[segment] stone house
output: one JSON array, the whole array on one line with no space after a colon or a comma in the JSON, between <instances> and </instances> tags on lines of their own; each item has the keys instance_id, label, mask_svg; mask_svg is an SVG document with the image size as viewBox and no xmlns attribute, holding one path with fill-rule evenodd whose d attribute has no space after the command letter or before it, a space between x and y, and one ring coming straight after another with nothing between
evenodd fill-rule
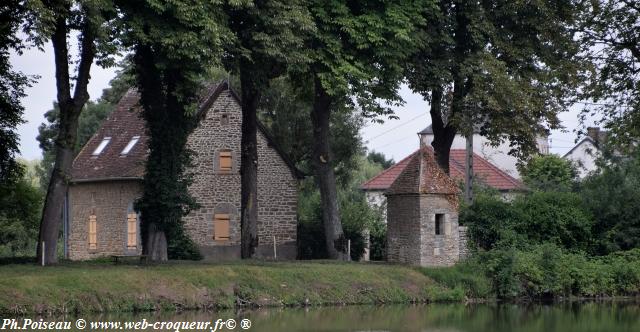
<instances>
[{"instance_id":1,"label":"stone house","mask_svg":"<svg viewBox=\"0 0 640 332\"><path fill-rule=\"evenodd\" d=\"M455 264L461 256L461 248L467 247L465 243L460 244L460 239L458 223L458 200L459 190L457 184L439 168L432 150L424 145L417 153L412 155L406 166L385 193L387 204L387 261L423 266L449 266Z\"/></svg>"},{"instance_id":2,"label":"stone house","mask_svg":"<svg viewBox=\"0 0 640 332\"><path fill-rule=\"evenodd\" d=\"M134 202L142 194L142 181L148 151L144 120L140 117L139 94L130 89L122 98L114 111L82 149L73 163L70 185L64 211L64 240L66 257L73 260L81 260L108 255L137 255L141 254L140 217L133 208ZM189 137L187 147L195 152L193 169L194 179L189 191L201 207L183 218L185 231L197 245L206 259L217 260L240 258L240 173L241 109L238 96L231 90L226 82L207 86L200 101L198 113L199 124ZM256 252L258 257L274 256L274 240L278 258L292 259L296 258L297 218L297 187L300 173L276 145L263 126L259 124L258 137L258 227L259 245Z\"/></svg>"}]
</instances>

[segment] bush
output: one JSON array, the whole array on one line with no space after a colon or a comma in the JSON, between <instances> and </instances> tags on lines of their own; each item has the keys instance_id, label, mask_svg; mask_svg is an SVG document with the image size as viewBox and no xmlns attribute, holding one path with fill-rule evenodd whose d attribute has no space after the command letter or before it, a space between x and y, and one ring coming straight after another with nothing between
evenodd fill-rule
<instances>
[{"instance_id":1,"label":"bush","mask_svg":"<svg viewBox=\"0 0 640 332\"><path fill-rule=\"evenodd\" d=\"M594 247L593 254L604 255L621 250L628 250L640 247L640 154L623 160L600 165L601 171L586 178L580 189L581 194L589 211L593 214L596 221L593 231L596 242Z\"/></svg>"},{"instance_id":2,"label":"bush","mask_svg":"<svg viewBox=\"0 0 640 332\"><path fill-rule=\"evenodd\" d=\"M637 295L640 291L640 250L613 254L605 257L591 258L579 253L570 253L553 244L543 244L528 247L527 250L507 249L498 249L482 254L479 259L480 265L491 280L492 288L496 295L501 298L527 297L532 298L553 298L561 296L582 296L586 297L628 295Z\"/></svg>"},{"instance_id":3,"label":"bush","mask_svg":"<svg viewBox=\"0 0 640 332\"><path fill-rule=\"evenodd\" d=\"M505 202L494 196L479 196L472 205L463 209L460 216L461 222L469 227L469 235L472 243L485 250L515 247L522 248L531 244L553 243L563 248L575 251L588 251L592 246L592 238L591 229L594 223L593 218L584 206L581 197L577 194L566 192L536 192L519 197L511 203Z\"/></svg>"},{"instance_id":4,"label":"bush","mask_svg":"<svg viewBox=\"0 0 640 332\"><path fill-rule=\"evenodd\" d=\"M569 191L576 185L578 172L576 166L569 160L565 159L553 154L539 155L534 157L520 170L526 185L533 190L556 191Z\"/></svg>"},{"instance_id":5,"label":"bush","mask_svg":"<svg viewBox=\"0 0 640 332\"><path fill-rule=\"evenodd\" d=\"M547 242L553 243L563 248L576 251L586 251L592 247L592 238L591 229L594 223L593 219L585 206L580 196L574 193L564 192L535 192L517 199L513 203L513 207L517 212L518 219L514 226L515 233L525 235L529 244L539 244Z\"/></svg>"}]
</instances>

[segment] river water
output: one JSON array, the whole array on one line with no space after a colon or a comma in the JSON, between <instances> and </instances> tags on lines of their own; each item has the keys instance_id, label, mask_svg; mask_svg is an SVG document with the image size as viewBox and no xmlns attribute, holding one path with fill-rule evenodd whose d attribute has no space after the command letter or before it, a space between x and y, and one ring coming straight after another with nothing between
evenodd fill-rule
<instances>
[{"instance_id":1,"label":"river water","mask_svg":"<svg viewBox=\"0 0 640 332\"><path fill-rule=\"evenodd\" d=\"M160 313L93 315L59 318L73 324L72 330L77 330L75 323L79 318L86 321L85 331L97 331L89 326L92 322L145 322L149 324L165 322L211 322L206 331L213 331L216 320L220 319L217 331L230 331L222 327L221 322L231 319L236 323L234 331L306 331L310 332L329 331L427 331L548 332L556 331L579 332L601 331L606 332L640 331L640 303L626 301L624 302L541 304L445 304L364 306L265 309L235 312L204 312ZM133 330L130 325L129 329L123 327L111 330Z\"/></svg>"}]
</instances>

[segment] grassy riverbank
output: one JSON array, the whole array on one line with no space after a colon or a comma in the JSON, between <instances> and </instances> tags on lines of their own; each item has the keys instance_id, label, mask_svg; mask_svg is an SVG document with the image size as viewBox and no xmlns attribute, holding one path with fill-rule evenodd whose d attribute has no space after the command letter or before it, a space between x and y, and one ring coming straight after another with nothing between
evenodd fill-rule
<instances>
[{"instance_id":1,"label":"grassy riverbank","mask_svg":"<svg viewBox=\"0 0 640 332\"><path fill-rule=\"evenodd\" d=\"M462 300L465 293L438 284L415 268L394 265L323 262L243 262L211 265L196 263L175 263L154 266L114 265L103 263L71 263L45 268L33 265L10 265L0 266L0 313L7 314L81 312L113 312L170 309L224 309L239 305L252 306L286 306L309 305L399 303L451 300Z\"/></svg>"}]
</instances>

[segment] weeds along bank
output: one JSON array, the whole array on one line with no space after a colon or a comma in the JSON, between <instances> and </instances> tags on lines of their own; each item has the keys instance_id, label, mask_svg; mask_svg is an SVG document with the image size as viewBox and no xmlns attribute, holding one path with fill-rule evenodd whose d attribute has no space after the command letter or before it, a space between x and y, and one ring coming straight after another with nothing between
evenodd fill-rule
<instances>
[{"instance_id":1,"label":"weeds along bank","mask_svg":"<svg viewBox=\"0 0 640 332\"><path fill-rule=\"evenodd\" d=\"M149 310L224 309L239 306L294 306L426 302L436 298L443 298L448 290L435 284L430 278L414 268L394 265L323 262L294 262L284 263L262 262L240 262L227 264L211 265L192 263L173 263L165 265L151 266L114 265L102 263L77 263L44 268L33 265L0 265L0 314L7 315L55 312L116 312Z\"/></svg>"},{"instance_id":2,"label":"weeds along bank","mask_svg":"<svg viewBox=\"0 0 640 332\"><path fill-rule=\"evenodd\" d=\"M571 253L552 244L531 245L525 249L496 249L475 255L468 260L450 268L420 268L421 272L433 279L436 284L448 290L449 294L471 298L530 299L553 299L573 297L588 298L596 298L640 295L640 249L616 252L605 256L592 257L578 253Z\"/></svg>"},{"instance_id":3,"label":"weeds along bank","mask_svg":"<svg viewBox=\"0 0 640 332\"><path fill-rule=\"evenodd\" d=\"M445 268L422 268L377 263L295 262L280 263L266 262L243 262L213 265L177 262L158 266L114 265L103 263L76 263L44 268L34 265L0 265L0 315L16 315L34 313L123 312L137 311L202 309L217 310L233 308L237 306L296 306L432 302L505 299L536 299L554 297L590 297L637 296L640 292L640 249L593 258L566 252L552 245L539 245L526 250L497 250L477 255L453 267Z\"/></svg>"}]
</instances>

